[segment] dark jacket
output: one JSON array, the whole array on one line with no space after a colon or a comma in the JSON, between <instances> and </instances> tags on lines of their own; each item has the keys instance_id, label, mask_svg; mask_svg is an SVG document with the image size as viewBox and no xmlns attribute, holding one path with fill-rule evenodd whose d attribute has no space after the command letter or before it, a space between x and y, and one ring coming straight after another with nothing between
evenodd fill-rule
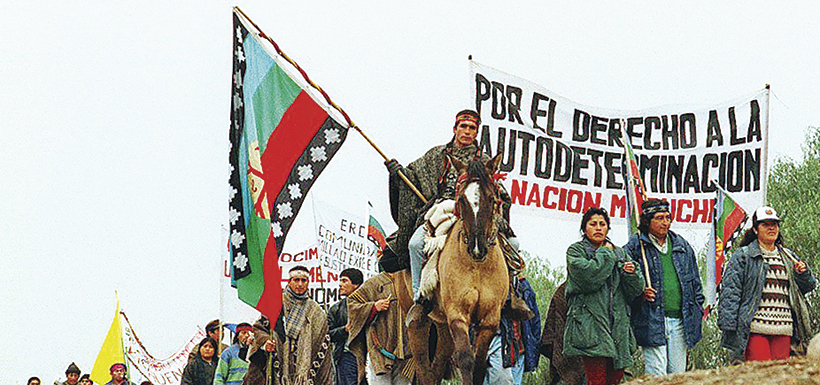
<instances>
[{"instance_id":1,"label":"dark jacket","mask_svg":"<svg viewBox=\"0 0 820 385\"><path fill-rule=\"evenodd\" d=\"M188 362L183 372L181 383L183 385L212 385L213 383L216 366L216 362L219 357L214 356L211 363L206 363L198 353L196 357L193 361Z\"/></svg>"},{"instance_id":2,"label":"dark jacket","mask_svg":"<svg viewBox=\"0 0 820 385\"><path fill-rule=\"evenodd\" d=\"M348 321L348 317L347 296L330 307L328 311L328 323L330 339L334 345L333 352L333 356L334 362L338 363L341 359L342 355L345 350L345 346L348 338L348 333L345 329Z\"/></svg>"},{"instance_id":3,"label":"dark jacket","mask_svg":"<svg viewBox=\"0 0 820 385\"><path fill-rule=\"evenodd\" d=\"M536 299L536 295L532 287L525 278L520 278L518 290L520 295L534 314L532 318L522 322L522 334L524 338L525 354L525 359L524 372L531 372L537 369L540 358L539 349L539 345L541 337L541 332L540 315Z\"/></svg>"},{"instance_id":4,"label":"dark jacket","mask_svg":"<svg viewBox=\"0 0 820 385\"><path fill-rule=\"evenodd\" d=\"M722 280L722 288L718 305L718 327L722 331L721 346L730 350L736 359L743 359L750 332L750 326L754 315L757 311L769 266L764 260L757 239L750 244L740 248L732 254ZM792 263L786 258L786 265L789 272L789 298L793 316L795 332L792 337L792 346L806 344L811 337L811 326L806 311L804 294L814 290L817 281L808 268L803 274L796 273Z\"/></svg>"},{"instance_id":5,"label":"dark jacket","mask_svg":"<svg viewBox=\"0 0 820 385\"><path fill-rule=\"evenodd\" d=\"M629 303L643 292L644 285L643 276L638 268L632 274L622 271L624 263L632 260L619 246L611 250L603 247L597 249L585 239L570 246L567 251L567 266L568 278L565 292L568 304L567 320L564 335L564 356L602 357L613 358L613 369L622 369L632 364L632 354L636 350L635 339L629 324Z\"/></svg>"},{"instance_id":6,"label":"dark jacket","mask_svg":"<svg viewBox=\"0 0 820 385\"><path fill-rule=\"evenodd\" d=\"M677 273L681 289L681 308L684 334L688 349L693 348L702 337L702 331L701 326L703 314L703 305L705 298L702 292L702 286L695 254L692 248L686 240L672 231L668 231L666 242L670 242L673 263ZM653 288L657 290L655 301L651 302L644 301L643 296L636 297L632 304L631 320L638 346L653 347L666 345L663 276L662 262L660 258L658 249L653 245L647 234L640 234L640 241L645 252L651 280ZM643 274L642 253L638 235L633 235L624 248L637 263Z\"/></svg>"},{"instance_id":7,"label":"dark jacket","mask_svg":"<svg viewBox=\"0 0 820 385\"><path fill-rule=\"evenodd\" d=\"M502 317L499 329L501 335L502 353L502 361L503 367L512 367L518 360L520 356L520 351L523 346L524 352L524 372L531 372L537 369L540 357L539 350L539 344L541 336L540 323L540 317L537 305L535 293L528 281L524 278L520 278L516 289L519 295L526 303L529 308L533 311L534 315L531 319L523 321L510 321L507 317ZM516 338L513 328L516 322L518 323L519 331L521 338Z\"/></svg>"}]
</instances>

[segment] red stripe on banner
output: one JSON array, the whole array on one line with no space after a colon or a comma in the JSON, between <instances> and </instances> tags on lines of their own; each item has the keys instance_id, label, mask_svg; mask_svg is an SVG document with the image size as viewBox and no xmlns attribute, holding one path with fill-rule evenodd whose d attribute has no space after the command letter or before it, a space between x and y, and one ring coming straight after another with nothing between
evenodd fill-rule
<instances>
[{"instance_id":1,"label":"red stripe on banner","mask_svg":"<svg viewBox=\"0 0 820 385\"><path fill-rule=\"evenodd\" d=\"M261 157L262 167L266 176L265 185L269 194L269 204L273 204L284 186L295 164L319 129L329 116L306 92L302 90L284 114L278 125L270 136L265 150Z\"/></svg>"},{"instance_id":2,"label":"red stripe on banner","mask_svg":"<svg viewBox=\"0 0 820 385\"><path fill-rule=\"evenodd\" d=\"M255 308L261 313L266 316L271 320L271 326L275 322L282 308L282 301L283 295L280 280L281 282L282 272L278 263L278 253L273 234L270 234L269 239L265 247L262 271L263 269L264 288Z\"/></svg>"}]
</instances>

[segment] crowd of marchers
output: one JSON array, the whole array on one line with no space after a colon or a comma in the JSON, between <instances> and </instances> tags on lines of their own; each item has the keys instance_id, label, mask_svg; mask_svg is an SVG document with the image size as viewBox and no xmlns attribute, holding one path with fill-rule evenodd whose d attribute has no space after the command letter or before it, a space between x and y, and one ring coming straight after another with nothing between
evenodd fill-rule
<instances>
[{"instance_id":1,"label":"crowd of marchers","mask_svg":"<svg viewBox=\"0 0 820 385\"><path fill-rule=\"evenodd\" d=\"M619 384L640 346L646 375L661 376L686 371L688 353L701 339L705 300L695 253L687 240L673 230L669 203L651 198L642 203L638 232L622 248L609 241L610 217L605 209L593 207L584 212L580 225L580 240L566 248L566 279L553 294L543 325L532 286L508 257L510 288L498 328L489 347L484 384L522 384L523 373L535 371L541 355L549 359L550 384ZM339 293L343 298L325 311L307 295L311 276L304 265L289 269L279 317L272 322L263 315L254 324L238 323L230 346L222 345L222 324L215 320L206 326L207 335L192 353L181 380L184 385L410 384L419 382L414 360L408 345L407 316L396 302L400 294L395 271L411 269L413 298L419 306L431 300L419 294L422 267L428 258L423 233L433 231L428 213L436 209L434 204L454 199L460 179L452 158L464 163L474 159L487 160L476 141L480 118L476 111L464 110L457 114L450 143L432 148L405 168L395 160L385 162L390 175L391 214L399 229L390 236L379 265L382 272L366 280L360 270L346 269L340 273ZM729 259L723 278L718 305L718 326L722 334L720 344L737 360L779 360L804 353L813 334L805 295L816 287L816 280L806 263L787 248L780 231L781 219L772 207L764 206L753 211L752 224ZM498 219L499 236L509 249L518 250L519 243L509 223L509 196L498 183L497 197L506 210ZM89 384L90 380L71 364L64 385ZM111 367L112 385L125 385L124 366L118 364ZM412 181L419 191L410 191L399 177ZM28 385L39 385L39 379L32 378ZM417 193L425 196L429 204L417 198Z\"/></svg>"},{"instance_id":2,"label":"crowd of marchers","mask_svg":"<svg viewBox=\"0 0 820 385\"><path fill-rule=\"evenodd\" d=\"M82 373L81 369L73 362L67 368L65 372L65 380L61 381L60 379L54 381L54 385L92 385L96 384L90 378L91 373ZM114 363L109 367L110 381L106 382L105 385L135 385L128 379L127 372L127 366L123 363ZM27 385L40 385L41 381L39 377L34 376L27 380ZM143 381L139 385L153 385L148 381Z\"/></svg>"}]
</instances>

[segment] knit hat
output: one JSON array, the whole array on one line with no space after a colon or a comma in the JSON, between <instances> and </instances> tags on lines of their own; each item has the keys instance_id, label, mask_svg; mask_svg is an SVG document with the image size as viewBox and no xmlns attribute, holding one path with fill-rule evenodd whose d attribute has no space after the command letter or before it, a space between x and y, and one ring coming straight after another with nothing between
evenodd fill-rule
<instances>
[{"instance_id":1,"label":"knit hat","mask_svg":"<svg viewBox=\"0 0 820 385\"><path fill-rule=\"evenodd\" d=\"M67 375L71 373L74 373L79 375L81 372L81 371L77 365L73 362L68 366L68 367L65 372L66 376Z\"/></svg>"},{"instance_id":2,"label":"knit hat","mask_svg":"<svg viewBox=\"0 0 820 385\"><path fill-rule=\"evenodd\" d=\"M652 214L664 212L670 212L670 207L669 202L658 199L648 199L642 203L641 207L643 215L647 215Z\"/></svg>"}]
</instances>

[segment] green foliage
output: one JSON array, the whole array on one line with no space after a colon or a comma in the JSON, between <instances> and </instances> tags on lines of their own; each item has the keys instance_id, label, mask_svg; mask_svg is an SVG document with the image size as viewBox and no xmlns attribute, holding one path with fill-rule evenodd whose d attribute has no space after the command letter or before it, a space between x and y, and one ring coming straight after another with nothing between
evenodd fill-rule
<instances>
[{"instance_id":1,"label":"green foliage","mask_svg":"<svg viewBox=\"0 0 820 385\"><path fill-rule=\"evenodd\" d=\"M820 227L817 222L820 217L820 150L820 127L809 127L803 147L803 159L798 161L791 159L780 158L776 160L769 175L768 188L768 203L777 210L783 220L781 230L784 239L784 243L805 261L816 275L820 268ZM820 314L820 300L816 290L807 297L815 314Z\"/></svg>"},{"instance_id":2,"label":"green foliage","mask_svg":"<svg viewBox=\"0 0 820 385\"><path fill-rule=\"evenodd\" d=\"M532 257L528 252L524 251L523 254L527 264L524 274L536 294L536 299L541 319L541 327L543 331L543 326L551 298L557 288L565 279L565 269L560 267L558 268L551 268L549 263L536 256ZM545 357L541 356L538 368L534 371L530 373L525 373L522 380L522 385L527 385L544 384L549 383L549 360Z\"/></svg>"},{"instance_id":3,"label":"green foliage","mask_svg":"<svg viewBox=\"0 0 820 385\"><path fill-rule=\"evenodd\" d=\"M688 370L697 369L712 369L730 364L730 356L728 351L720 347L720 343L721 333L717 326L717 312L712 312L708 318L703 322L702 329L703 337L695 347L689 353L687 368Z\"/></svg>"}]
</instances>

